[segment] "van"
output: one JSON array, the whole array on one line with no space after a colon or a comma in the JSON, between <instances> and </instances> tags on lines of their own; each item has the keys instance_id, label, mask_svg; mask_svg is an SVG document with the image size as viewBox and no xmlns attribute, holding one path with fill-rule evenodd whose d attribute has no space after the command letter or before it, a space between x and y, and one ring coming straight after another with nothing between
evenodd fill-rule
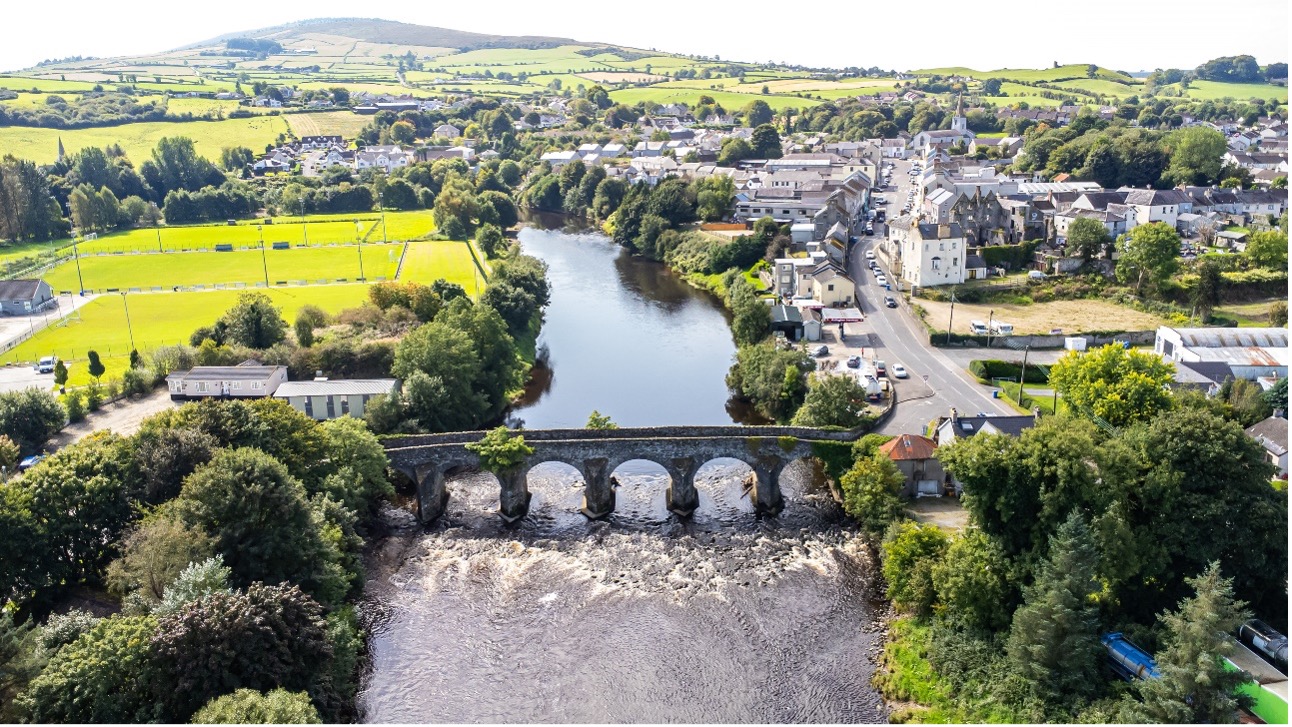
<instances>
[{"instance_id":1,"label":"van","mask_svg":"<svg viewBox=\"0 0 1292 727\"><path fill-rule=\"evenodd\" d=\"M1012 324L999 321L993 321L990 328L993 335L1007 336L1013 334L1013 328Z\"/></svg>"},{"instance_id":2,"label":"van","mask_svg":"<svg viewBox=\"0 0 1292 727\"><path fill-rule=\"evenodd\" d=\"M1043 271L1033 270L1028 272L1028 278L1031 280L1045 280L1047 276Z\"/></svg>"},{"instance_id":3,"label":"van","mask_svg":"<svg viewBox=\"0 0 1292 727\"><path fill-rule=\"evenodd\" d=\"M986 335L988 332L988 326L980 320L973 320L970 324L972 334L977 335Z\"/></svg>"},{"instance_id":4,"label":"van","mask_svg":"<svg viewBox=\"0 0 1292 727\"><path fill-rule=\"evenodd\" d=\"M58 358L52 356L40 358L34 369L39 373L44 374L53 373L55 370Z\"/></svg>"}]
</instances>

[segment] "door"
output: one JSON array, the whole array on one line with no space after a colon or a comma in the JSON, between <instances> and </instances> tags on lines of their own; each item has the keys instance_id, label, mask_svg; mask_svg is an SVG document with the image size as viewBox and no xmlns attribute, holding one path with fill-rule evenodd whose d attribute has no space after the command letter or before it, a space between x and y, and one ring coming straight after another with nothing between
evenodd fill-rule
<instances>
[{"instance_id":1,"label":"door","mask_svg":"<svg viewBox=\"0 0 1292 727\"><path fill-rule=\"evenodd\" d=\"M920 480L917 484L917 492L918 496L940 496L942 493L942 486L940 482L936 480Z\"/></svg>"}]
</instances>

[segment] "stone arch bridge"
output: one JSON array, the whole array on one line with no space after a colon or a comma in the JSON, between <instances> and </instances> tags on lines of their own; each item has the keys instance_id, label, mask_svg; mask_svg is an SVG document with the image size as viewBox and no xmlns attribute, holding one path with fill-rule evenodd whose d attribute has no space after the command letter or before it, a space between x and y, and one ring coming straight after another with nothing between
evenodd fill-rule
<instances>
[{"instance_id":1,"label":"stone arch bridge","mask_svg":"<svg viewBox=\"0 0 1292 727\"><path fill-rule=\"evenodd\" d=\"M520 430L534 453L513 471L498 474L500 485L500 516L510 523L526 516L530 499L527 480L529 469L547 462L562 462L581 472L585 485L583 513L592 519L608 516L615 508L615 493L611 475L618 466L630 460L647 460L661 465L671 477L667 497L669 510L682 517L690 516L699 504L694 482L695 474L707 462L724 457L748 463L756 476L751 496L759 512L776 513L784 506L778 479L787 463L813 455L814 446L824 443L850 443L865 431L830 431L804 427L685 426L599 430L585 429ZM479 457L464 446L479 441L487 432L463 432L446 434L399 436L383 440L390 465L410 477L416 484L419 518L426 523L443 514L449 497L444 480L453 471L480 467Z\"/></svg>"}]
</instances>

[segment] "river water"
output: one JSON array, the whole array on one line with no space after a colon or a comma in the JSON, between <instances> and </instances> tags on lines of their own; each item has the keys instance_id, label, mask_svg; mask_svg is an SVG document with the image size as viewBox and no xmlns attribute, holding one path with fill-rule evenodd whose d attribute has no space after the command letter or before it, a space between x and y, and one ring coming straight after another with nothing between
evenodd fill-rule
<instances>
[{"instance_id":1,"label":"river water","mask_svg":"<svg viewBox=\"0 0 1292 727\"><path fill-rule=\"evenodd\" d=\"M703 467L695 478L701 504L691 521L679 521L665 509L668 476L660 466L635 460L618 468L617 511L606 521L590 522L579 513L583 484L574 468L550 462L530 471L531 514L513 527L497 518L497 481L487 473L451 480L447 514L424 528L408 512L389 507L384 516L392 532L372 552L363 618L370 630L370 664L359 699L362 719L374 722L877 722L886 715L870 680L882 635L874 604L873 564L813 467L802 461L789 466L780 479L787 506L778 518L757 518L746 493L747 465L720 459ZM718 303L674 279L662 266L628 257L601 235L528 228L520 234L523 249L549 262L553 294L541 341L547 347L551 376L513 416L529 427L581 426L594 408L624 425L729 423L744 416L729 407L722 382L734 346Z\"/></svg>"}]
</instances>

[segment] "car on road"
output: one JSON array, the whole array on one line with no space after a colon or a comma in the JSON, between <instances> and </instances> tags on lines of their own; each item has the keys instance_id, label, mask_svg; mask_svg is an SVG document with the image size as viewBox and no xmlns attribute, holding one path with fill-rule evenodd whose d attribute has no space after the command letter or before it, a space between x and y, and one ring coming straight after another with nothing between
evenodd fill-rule
<instances>
[{"instance_id":1,"label":"car on road","mask_svg":"<svg viewBox=\"0 0 1292 727\"><path fill-rule=\"evenodd\" d=\"M874 361L874 366L877 376L885 376L887 372L886 365L885 361L879 360Z\"/></svg>"},{"instance_id":2,"label":"car on road","mask_svg":"<svg viewBox=\"0 0 1292 727\"><path fill-rule=\"evenodd\" d=\"M884 299L885 305L889 308L897 308L898 306L897 302L893 296L885 296Z\"/></svg>"},{"instance_id":3,"label":"car on road","mask_svg":"<svg viewBox=\"0 0 1292 727\"><path fill-rule=\"evenodd\" d=\"M58 359L54 356L48 356L40 359L34 367L37 372L43 374L53 373L57 364Z\"/></svg>"},{"instance_id":4,"label":"car on road","mask_svg":"<svg viewBox=\"0 0 1292 727\"><path fill-rule=\"evenodd\" d=\"M874 250L869 250L865 252L865 258L868 260L874 260L876 257Z\"/></svg>"},{"instance_id":5,"label":"car on road","mask_svg":"<svg viewBox=\"0 0 1292 727\"><path fill-rule=\"evenodd\" d=\"M909 373L901 363L893 365L893 377L900 379L908 379Z\"/></svg>"},{"instance_id":6,"label":"car on road","mask_svg":"<svg viewBox=\"0 0 1292 727\"><path fill-rule=\"evenodd\" d=\"M848 358L846 364L850 368L859 368L861 363L861 357L857 355L853 355Z\"/></svg>"},{"instance_id":7,"label":"car on road","mask_svg":"<svg viewBox=\"0 0 1292 727\"><path fill-rule=\"evenodd\" d=\"M886 276L882 274L876 274L876 284L882 286L886 286L888 283Z\"/></svg>"},{"instance_id":8,"label":"car on road","mask_svg":"<svg viewBox=\"0 0 1292 727\"><path fill-rule=\"evenodd\" d=\"M823 344L818 346L812 350L811 355L815 357L823 357L828 355L829 351L828 346Z\"/></svg>"}]
</instances>

